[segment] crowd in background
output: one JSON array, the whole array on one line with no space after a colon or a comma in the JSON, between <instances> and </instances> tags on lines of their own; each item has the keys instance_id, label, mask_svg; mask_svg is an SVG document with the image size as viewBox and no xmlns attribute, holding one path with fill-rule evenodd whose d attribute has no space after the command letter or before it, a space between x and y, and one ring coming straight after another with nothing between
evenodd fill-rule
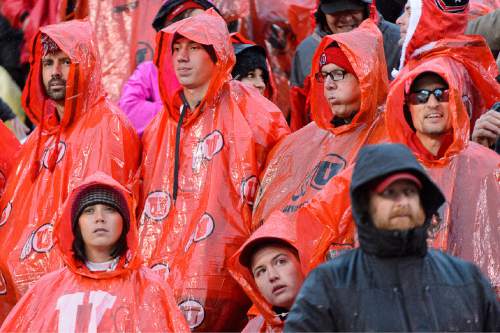
<instances>
[{"instance_id":1,"label":"crowd in background","mask_svg":"<svg viewBox=\"0 0 500 333\"><path fill-rule=\"evenodd\" d=\"M122 1L74 0L0 0L0 141L0 318L3 331L336 331L496 331L500 330L500 156L500 3L496 0L282 0L154 0Z\"/></svg>"}]
</instances>

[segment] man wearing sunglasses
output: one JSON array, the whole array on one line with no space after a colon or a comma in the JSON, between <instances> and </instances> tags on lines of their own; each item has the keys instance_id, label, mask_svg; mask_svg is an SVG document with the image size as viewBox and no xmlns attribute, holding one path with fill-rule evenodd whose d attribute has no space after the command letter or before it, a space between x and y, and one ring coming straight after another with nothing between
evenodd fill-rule
<instances>
[{"instance_id":1,"label":"man wearing sunglasses","mask_svg":"<svg viewBox=\"0 0 500 333\"><path fill-rule=\"evenodd\" d=\"M429 72L424 72L415 79L410 88L410 92L406 96L404 112L409 125L415 131L408 144L413 151L417 151L431 159L437 159L442 157L451 143L453 134L449 114L449 92L447 83L439 75Z\"/></svg>"},{"instance_id":2,"label":"man wearing sunglasses","mask_svg":"<svg viewBox=\"0 0 500 333\"><path fill-rule=\"evenodd\" d=\"M467 61L473 62L472 58L463 58L458 61L454 57L448 56L438 50L434 53L430 52L419 61L415 61L393 81L388 96L386 106L386 122L389 139L393 142L406 144L442 190L447 202L440 208L429 229L431 246L475 263L490 279L500 295L500 230L498 226L498 216L500 204L500 184L497 177L500 172L500 156L490 149L470 140L470 106L474 104L474 111L481 106L485 109L500 98L500 93L493 78L488 76L481 62L474 61L474 65L469 65ZM474 90L470 87L482 87ZM467 54L465 49L460 52Z\"/></svg>"}]
</instances>

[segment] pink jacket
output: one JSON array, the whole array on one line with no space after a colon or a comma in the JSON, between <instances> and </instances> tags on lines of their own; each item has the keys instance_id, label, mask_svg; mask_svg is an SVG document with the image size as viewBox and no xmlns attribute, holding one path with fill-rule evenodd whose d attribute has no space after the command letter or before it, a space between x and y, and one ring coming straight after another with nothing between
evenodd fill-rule
<instances>
[{"instance_id":1,"label":"pink jacket","mask_svg":"<svg viewBox=\"0 0 500 333\"><path fill-rule=\"evenodd\" d=\"M161 100L158 83L158 70L152 61L145 61L139 65L126 83L124 84L121 97L119 101L119 106L131 121L138 134L141 135L146 127L152 119L162 108L163 104Z\"/></svg>"}]
</instances>

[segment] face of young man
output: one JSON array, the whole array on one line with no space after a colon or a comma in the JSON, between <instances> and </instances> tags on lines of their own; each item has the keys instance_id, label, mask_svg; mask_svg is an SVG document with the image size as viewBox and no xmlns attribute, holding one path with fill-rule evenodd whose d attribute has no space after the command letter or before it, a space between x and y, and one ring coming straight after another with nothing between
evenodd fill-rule
<instances>
[{"instance_id":1,"label":"face of young man","mask_svg":"<svg viewBox=\"0 0 500 333\"><path fill-rule=\"evenodd\" d=\"M78 221L87 256L91 259L90 256L93 253L101 253L106 252L110 255L119 239L123 229L123 219L121 215L114 207L103 204L95 204L85 208L79 217Z\"/></svg>"},{"instance_id":2,"label":"face of young man","mask_svg":"<svg viewBox=\"0 0 500 333\"><path fill-rule=\"evenodd\" d=\"M67 54L60 50L55 53L50 53L42 57L42 79L46 94L51 99L57 102L64 102L66 91L66 84L68 77L71 61Z\"/></svg>"},{"instance_id":3,"label":"face of young man","mask_svg":"<svg viewBox=\"0 0 500 333\"><path fill-rule=\"evenodd\" d=\"M405 230L417 227L423 225L425 221L425 214L420 199L419 190L416 184L409 180L397 180L391 184L381 193L370 192L369 207L369 213L375 226L379 229L388 230Z\"/></svg>"},{"instance_id":4,"label":"face of young man","mask_svg":"<svg viewBox=\"0 0 500 333\"><path fill-rule=\"evenodd\" d=\"M290 309L299 291L304 279L301 269L299 261L294 253L285 246L281 246L277 245L271 245L260 248L252 257L251 264L251 268L257 287L266 300L274 306Z\"/></svg>"},{"instance_id":5,"label":"face of young man","mask_svg":"<svg viewBox=\"0 0 500 333\"><path fill-rule=\"evenodd\" d=\"M332 34L340 33L344 32L348 32L356 28L360 25L364 18L364 14L363 10L350 10L346 11L343 11L332 14L325 14L326 19L328 27L331 30Z\"/></svg>"},{"instance_id":6,"label":"face of young man","mask_svg":"<svg viewBox=\"0 0 500 333\"><path fill-rule=\"evenodd\" d=\"M173 53L174 69L178 80L183 87L189 89L207 89L216 66L212 61L208 53L201 44L197 43L186 38L180 37L182 38L177 39L173 45Z\"/></svg>"},{"instance_id":7,"label":"face of young man","mask_svg":"<svg viewBox=\"0 0 500 333\"><path fill-rule=\"evenodd\" d=\"M359 111L361 100L361 93L358 79L353 74L345 72L344 68L332 63L322 66L321 71L324 77L328 73L336 74L334 73L344 72L344 78L336 81L330 75L325 77L323 89L324 95L327 100L331 110L334 116L339 118L346 119L352 118L357 111Z\"/></svg>"},{"instance_id":8,"label":"face of young man","mask_svg":"<svg viewBox=\"0 0 500 333\"><path fill-rule=\"evenodd\" d=\"M407 101L413 124L418 135L433 137L438 137L445 134L451 127L449 111L449 104L446 97L446 102L442 97L440 102L433 92L429 97L426 103L414 104ZM435 91L435 89L440 89L447 92L448 87L447 86L440 77L434 74L428 74L418 79L412 87L412 93L422 92L424 90L431 91Z\"/></svg>"},{"instance_id":9,"label":"face of young man","mask_svg":"<svg viewBox=\"0 0 500 333\"><path fill-rule=\"evenodd\" d=\"M260 68L257 68L252 71L249 72L246 76L241 79L241 82L245 83L248 86L257 88L262 95L264 94L266 88L266 84L265 84L263 72Z\"/></svg>"},{"instance_id":10,"label":"face of young man","mask_svg":"<svg viewBox=\"0 0 500 333\"><path fill-rule=\"evenodd\" d=\"M411 13L411 7L409 3L409 2L405 5L403 14L396 20L396 24L399 25L400 29L400 35L399 46L402 46L407 32L409 21Z\"/></svg>"}]
</instances>

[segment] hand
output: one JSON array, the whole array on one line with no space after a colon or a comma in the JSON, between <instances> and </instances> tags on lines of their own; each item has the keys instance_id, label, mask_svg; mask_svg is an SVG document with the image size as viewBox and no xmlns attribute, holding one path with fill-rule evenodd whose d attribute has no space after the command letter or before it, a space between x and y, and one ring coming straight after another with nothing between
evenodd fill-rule
<instances>
[{"instance_id":1,"label":"hand","mask_svg":"<svg viewBox=\"0 0 500 333\"><path fill-rule=\"evenodd\" d=\"M23 123L22 123L18 117L16 117L8 121L13 130L13 131L16 136L20 141L24 139L27 135L29 132L29 128Z\"/></svg>"},{"instance_id":2,"label":"hand","mask_svg":"<svg viewBox=\"0 0 500 333\"><path fill-rule=\"evenodd\" d=\"M500 135L500 112L494 110L490 110L484 114L476 121L474 129L472 135L472 140L480 144L485 146L490 147L495 143L497 139Z\"/></svg>"}]
</instances>

